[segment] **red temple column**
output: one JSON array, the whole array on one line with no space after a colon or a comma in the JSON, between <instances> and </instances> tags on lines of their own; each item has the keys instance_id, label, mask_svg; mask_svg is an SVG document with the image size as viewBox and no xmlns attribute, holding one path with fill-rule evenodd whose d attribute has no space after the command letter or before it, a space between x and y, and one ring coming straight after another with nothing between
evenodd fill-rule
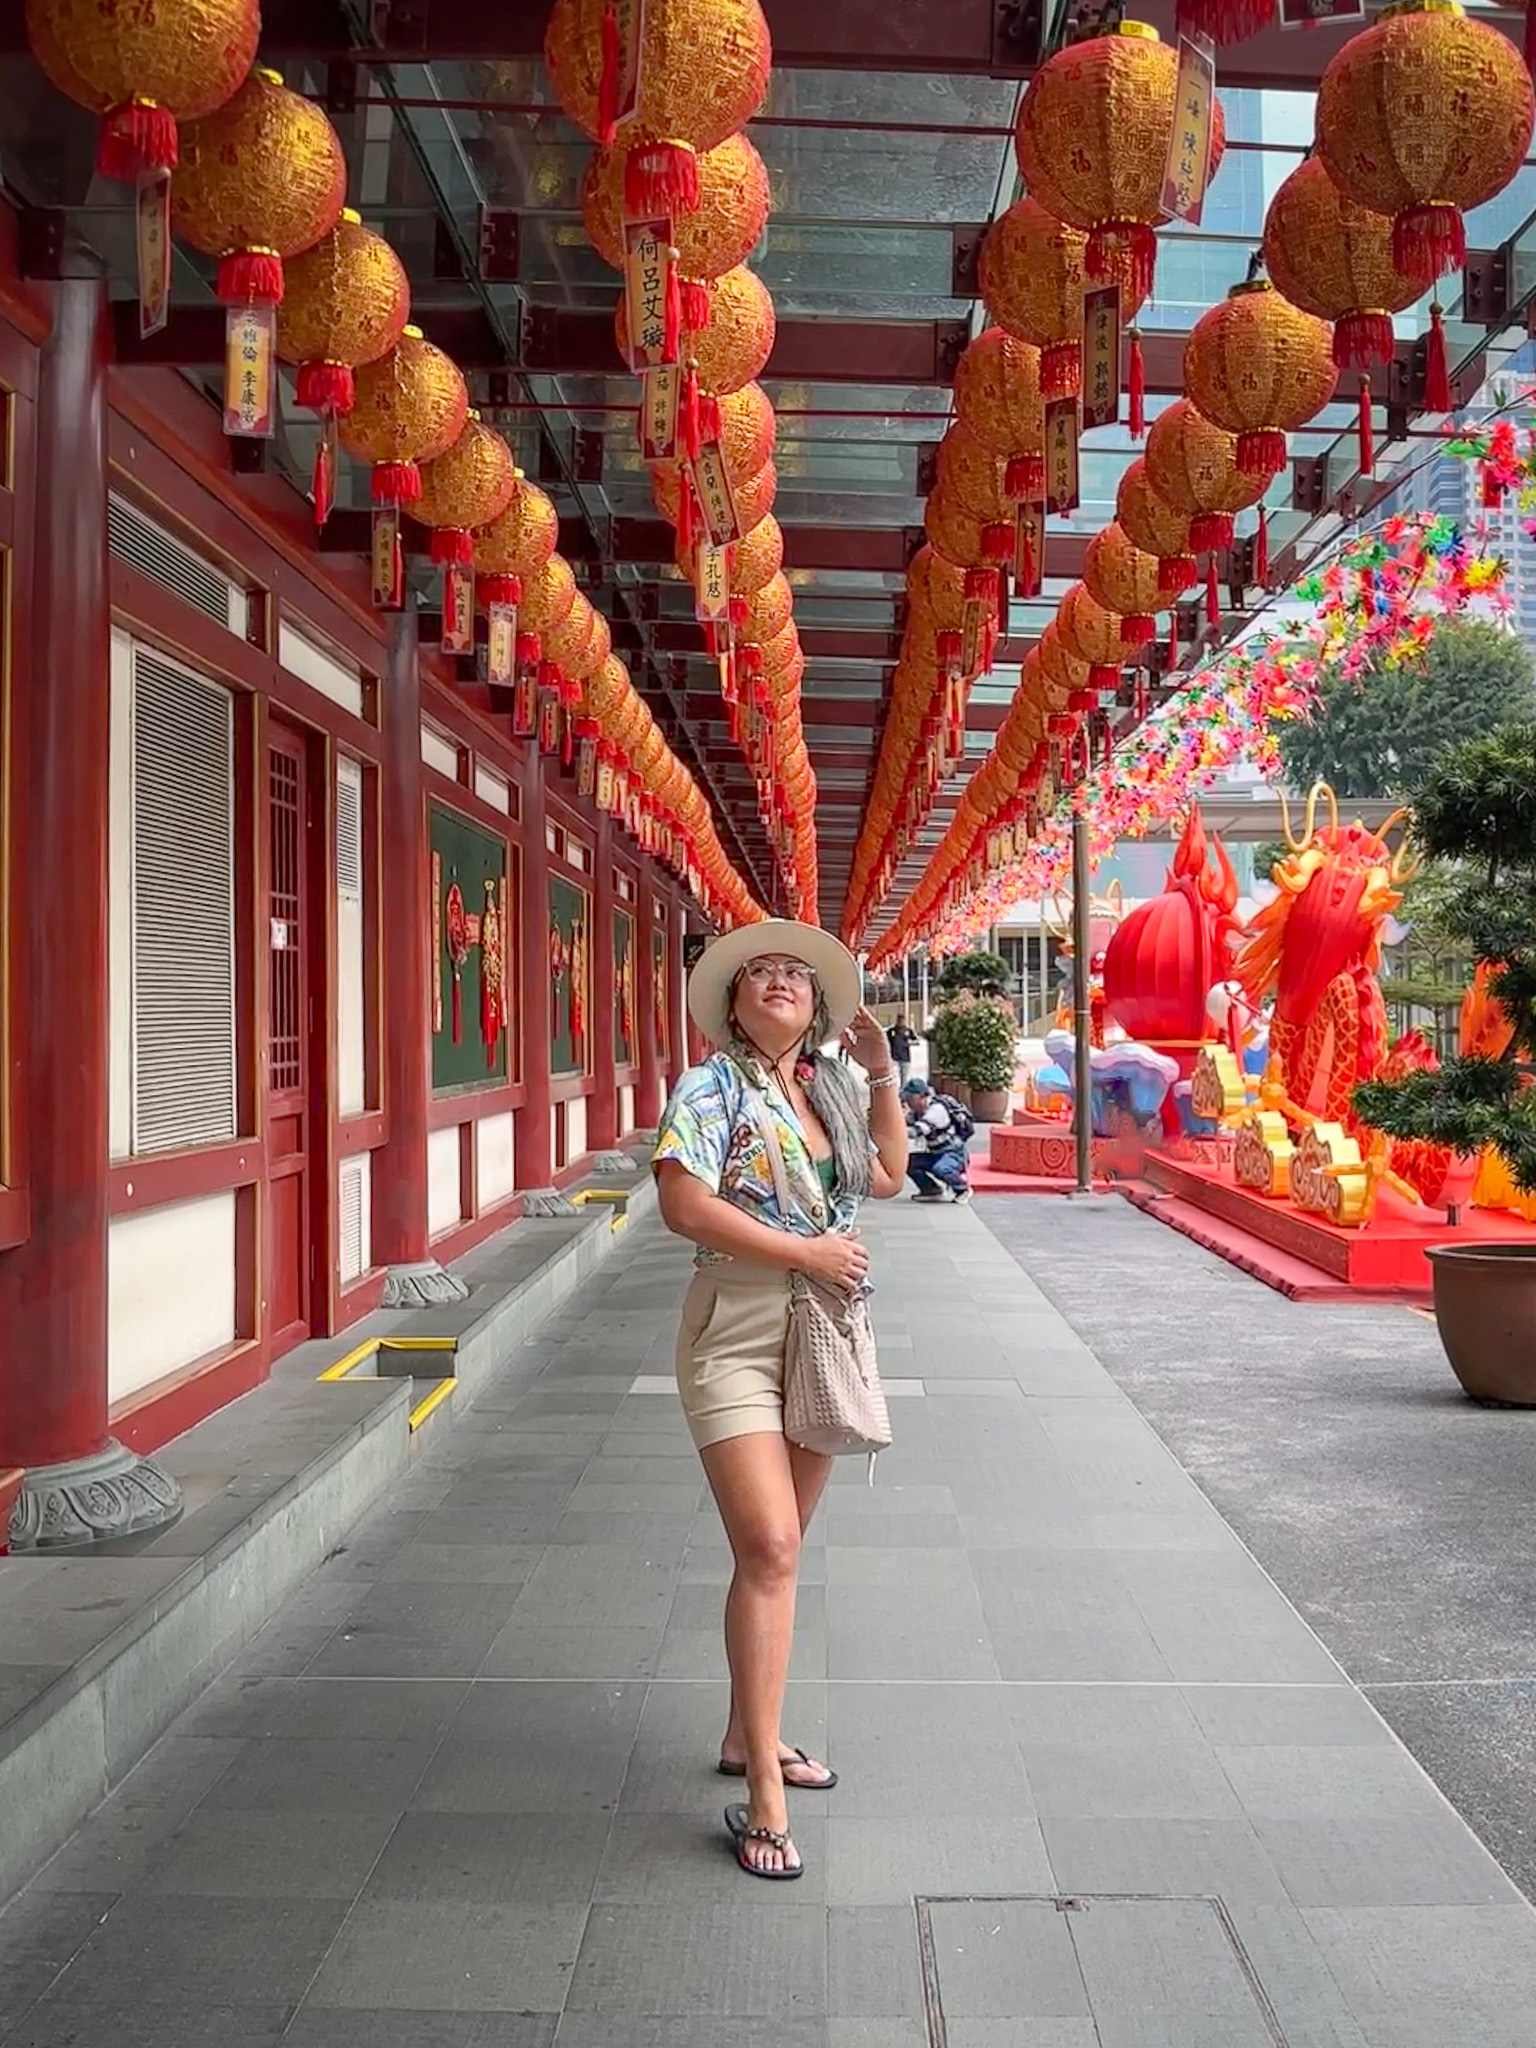
<instances>
[{"instance_id":1,"label":"red temple column","mask_svg":"<svg viewBox=\"0 0 1536 2048\"><path fill-rule=\"evenodd\" d=\"M592 1153L613 1149L618 1143L618 1086L616 1070L616 1017L617 968L614 951L614 885L611 818L603 813L598 820L594 851L593 913L596 925L592 950L593 974L593 1067L594 1089L588 1104L588 1146Z\"/></svg>"},{"instance_id":2,"label":"red temple column","mask_svg":"<svg viewBox=\"0 0 1536 2048\"><path fill-rule=\"evenodd\" d=\"M30 1056L19 1078L29 1133L30 1237L0 1259L0 1468L27 1468L9 1528L14 1551L77 1547L161 1525L181 1512L181 1492L173 1477L113 1441L108 1428L108 1265L110 1106L109 938L110 640L105 293L88 278L51 286L55 324L41 354L36 415L38 489L32 586L16 598L33 606L29 673L17 680L29 692L26 755L15 763L19 829L28 834L28 916L37 940L11 999L23 1016Z\"/></svg>"},{"instance_id":3,"label":"red temple column","mask_svg":"<svg viewBox=\"0 0 1536 2048\"><path fill-rule=\"evenodd\" d=\"M380 933L384 1039L382 1064L388 1139L373 1155L372 1202L373 1262L388 1268L382 1306L412 1308L464 1299L468 1289L430 1255L428 1202L428 1113L431 1055L430 883L422 768L418 617L413 598L393 621L382 703L383 760L380 774L381 908Z\"/></svg>"},{"instance_id":4,"label":"red temple column","mask_svg":"<svg viewBox=\"0 0 1536 2048\"><path fill-rule=\"evenodd\" d=\"M521 790L521 813L524 825L517 969L521 1027L522 1073L527 1098L516 1119L515 1166L517 1186L522 1190L547 1191L552 1183L552 1116L550 1086L551 1036L549 956L550 918L549 875L543 762L536 745L526 744Z\"/></svg>"},{"instance_id":5,"label":"red temple column","mask_svg":"<svg viewBox=\"0 0 1536 2048\"><path fill-rule=\"evenodd\" d=\"M636 976L640 1073L636 1093L636 1126L642 1130L654 1130L659 1124L664 1094L656 1014L655 935L658 928L655 915L656 898L649 883L643 883L638 897L636 922L639 953Z\"/></svg>"}]
</instances>

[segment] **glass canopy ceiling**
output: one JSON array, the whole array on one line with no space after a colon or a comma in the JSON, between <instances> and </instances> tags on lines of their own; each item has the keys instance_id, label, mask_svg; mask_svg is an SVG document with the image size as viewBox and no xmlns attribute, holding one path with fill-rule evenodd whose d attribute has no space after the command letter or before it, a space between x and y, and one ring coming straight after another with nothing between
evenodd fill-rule
<instances>
[{"instance_id":1,"label":"glass canopy ceiling","mask_svg":"<svg viewBox=\"0 0 1536 2048\"><path fill-rule=\"evenodd\" d=\"M763 377L779 416L777 501L808 659L804 688L806 732L822 793L818 808L823 918L837 924L899 637L905 559L919 543L931 455L951 408L937 339L959 344L985 322L956 247L1018 196L1010 137L1021 78L884 67L878 46L857 67L814 63L819 29L836 50L847 0L766 0L776 41L797 41L750 133L771 173L773 214L752 263L773 294L780 320L797 322L797 375ZM618 300L618 280L586 243L577 199L589 146L555 108L526 23L505 58L433 57L435 8L427 6L421 61L380 63L356 19L316 6L278 52L289 84L327 101L349 157L351 200L406 258L419 315L477 322L485 365L470 381L562 511L564 544L608 614L630 624L616 643L734 828L725 843L764 889L769 875L748 775L729 741L685 587L672 570L633 437L635 385L599 337ZM1199 225L1162 232L1157 295L1140 322L1147 335L1180 335L1245 272L1271 195L1305 153L1313 127L1310 83L1350 25L1283 39L1288 85L1222 84L1229 146ZM67 209L71 230L109 263L116 294L131 294L131 225L117 190L92 180L93 124L45 85L13 32L0 68L0 172L24 204ZM1007 660L973 692L966 773L987 751L1021 659L1069 584L1051 575L1039 601L1011 607ZM1529 164L1505 194L1467 220L1470 246L1512 245L1512 302L1536 285L1536 165ZM1087 539L1112 517L1118 479L1139 451L1123 426L1085 437L1080 511L1052 529ZM1330 491L1353 476L1354 402L1336 404L1291 443L1293 458L1325 457ZM916 323L941 323L926 381L880 381L881 367ZM476 265L484 221L516 216L516 271L487 277ZM1459 279L1446 282L1452 361L1524 339L1459 324ZM1272 551L1326 529L1292 508L1289 474L1270 493ZM313 430L291 407L273 457L307 483ZM208 304L207 269L179 251L174 282L177 305ZM915 876L950 813L958 778L903 873ZM1410 440L1386 445L1382 470L1422 453ZM365 479L343 479L343 503L366 504ZM1398 320L1405 339L1426 325L1426 304ZM904 0L913 32L933 0ZM208 382L211 366L187 363L187 374ZM1172 394L1148 393L1153 414Z\"/></svg>"}]
</instances>

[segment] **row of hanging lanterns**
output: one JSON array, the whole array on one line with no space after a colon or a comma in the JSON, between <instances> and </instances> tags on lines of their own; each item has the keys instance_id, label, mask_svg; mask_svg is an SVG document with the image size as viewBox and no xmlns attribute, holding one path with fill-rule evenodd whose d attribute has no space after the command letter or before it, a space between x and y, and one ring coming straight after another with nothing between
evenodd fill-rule
<instances>
[{"instance_id":1,"label":"row of hanging lanterns","mask_svg":"<svg viewBox=\"0 0 1536 2048\"><path fill-rule=\"evenodd\" d=\"M1101 692L1118 686L1124 661L1156 634L1156 616L1196 580L1202 554L1214 622L1217 554L1233 544L1233 515L1257 504L1286 461L1287 439L1330 402L1341 368L1365 372L1392 357L1393 320L1465 254L1461 212L1501 191L1522 163L1533 132L1531 78L1508 40L1444 0L1409 0L1351 39L1327 66L1318 92L1316 150L1283 184L1268 209L1260 267L1198 321L1184 348L1185 397L1161 413L1119 489L1115 521L1090 542L1082 572L1029 660L995 746L964 792L948 831L874 959L885 964L934 931L992 869L1021 853L1059 790L1087 767ZM1085 426L1118 416L1120 325L1097 314L1092 279L1120 285L1119 315L1132 314L1150 286L1155 261L1153 167L1167 161L1167 59L1147 29L1125 23L1103 30L1044 65L1022 102L1015 143L1030 194L992 226L981 254L981 281L989 312L1009 336L1037 350L1046 476L1033 476L1043 512L1076 502L1055 488L1050 408L1070 397ZM1000 503L990 503L965 445L941 461L927 522L928 541L957 562L1001 559ZM858 937L887 891L894 867L889 829L870 818L856 855L848 928ZM1034 517L1025 518L1022 462L1007 464L1021 488L1012 573L1020 594L1037 591ZM1432 307L1425 409L1451 409L1439 306ZM1042 687L1066 657L1082 678L1056 709ZM1361 376L1360 469L1373 469L1369 375ZM957 377L954 436L973 432L967 379ZM1131 345L1131 427L1142 433L1135 341ZM1111 352L1116 401L1105 417L1096 410ZM1208 113L1213 166L1223 128L1213 95ZM1269 577L1262 509L1254 580Z\"/></svg>"},{"instance_id":2,"label":"row of hanging lanterns","mask_svg":"<svg viewBox=\"0 0 1536 2048\"><path fill-rule=\"evenodd\" d=\"M761 159L741 130L762 103L771 64L770 39L758 0L654 0L643 8L607 0L557 0L545 38L546 67L563 108L599 145L583 178L582 211L591 244L624 278L615 326L619 354L642 382L637 429L657 508L676 530L675 566L693 587L695 614L717 666L731 732L752 767L760 818L768 835L784 901L793 915L817 920L816 785L801 726L800 689L804 666L774 508L775 411L757 381L772 351L776 320L771 295L746 262L766 224L770 192Z\"/></svg>"},{"instance_id":3,"label":"row of hanging lanterns","mask_svg":"<svg viewBox=\"0 0 1536 2048\"><path fill-rule=\"evenodd\" d=\"M278 361L294 369L297 402L323 421L313 488L318 523L331 510L337 442L369 469L374 506L373 579L376 603L397 607L403 594L402 511L430 530L432 559L443 568L443 646L454 654L474 651L476 599L488 615L488 677L513 686L513 731L577 766L580 782L651 854L673 866L712 917L741 922L763 914L721 847L705 801L611 652L611 633L555 550L559 521L549 498L521 476L506 441L473 413L463 372L410 323L410 284L396 252L345 206L346 166L339 139L323 111L254 62L261 28L257 0L187 0L171 12L118 8L112 0L27 0L27 30L40 67L61 91L99 117L98 167L104 176L136 185L141 222L141 317L147 330L165 317L171 233L217 263L215 291L228 310L225 426L231 434L269 435L275 423Z\"/></svg>"}]
</instances>

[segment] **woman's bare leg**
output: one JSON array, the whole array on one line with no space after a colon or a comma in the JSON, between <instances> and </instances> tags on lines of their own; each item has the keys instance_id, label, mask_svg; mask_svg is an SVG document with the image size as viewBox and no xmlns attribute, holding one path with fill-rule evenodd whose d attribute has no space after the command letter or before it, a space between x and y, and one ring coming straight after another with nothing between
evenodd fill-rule
<instances>
[{"instance_id":1,"label":"woman's bare leg","mask_svg":"<svg viewBox=\"0 0 1536 2048\"><path fill-rule=\"evenodd\" d=\"M733 1727L738 1728L741 1747L732 1753L746 1762L750 1823L780 1832L788 1830L788 1815L781 1767L779 1726L792 1642L800 1542L799 1514L787 1442L779 1430L735 1437L704 1448L701 1455L734 1555L735 1570L726 1602L725 1637L731 1678ZM794 1860L765 1842L748 1842L745 1857L760 1868L781 1868Z\"/></svg>"},{"instance_id":2,"label":"woman's bare leg","mask_svg":"<svg viewBox=\"0 0 1536 2048\"><path fill-rule=\"evenodd\" d=\"M803 1538L832 1471L832 1460L785 1442L798 1524ZM813 1759L808 1765L794 1748L784 1742L780 1732L779 1753L788 1784L812 1789L827 1778L827 1769ZM747 1750L741 1713L733 1679L730 1715L720 1751L723 1760L740 1763L746 1758ZM726 1622L728 1644L732 1626L732 1608L737 1583L735 1579L727 1597Z\"/></svg>"}]
</instances>

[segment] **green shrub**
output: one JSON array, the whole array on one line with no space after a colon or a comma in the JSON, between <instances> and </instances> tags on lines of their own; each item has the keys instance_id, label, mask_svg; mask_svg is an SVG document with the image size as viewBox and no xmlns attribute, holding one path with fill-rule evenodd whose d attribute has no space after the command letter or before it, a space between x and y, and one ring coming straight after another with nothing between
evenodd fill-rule
<instances>
[{"instance_id":1,"label":"green shrub","mask_svg":"<svg viewBox=\"0 0 1536 2048\"><path fill-rule=\"evenodd\" d=\"M1017 1063L1018 1026L1011 1007L999 997L965 992L939 1010L930 1039L932 1065L940 1072L954 1077L970 1088L986 1091L1006 1090L1011 1086Z\"/></svg>"}]
</instances>

